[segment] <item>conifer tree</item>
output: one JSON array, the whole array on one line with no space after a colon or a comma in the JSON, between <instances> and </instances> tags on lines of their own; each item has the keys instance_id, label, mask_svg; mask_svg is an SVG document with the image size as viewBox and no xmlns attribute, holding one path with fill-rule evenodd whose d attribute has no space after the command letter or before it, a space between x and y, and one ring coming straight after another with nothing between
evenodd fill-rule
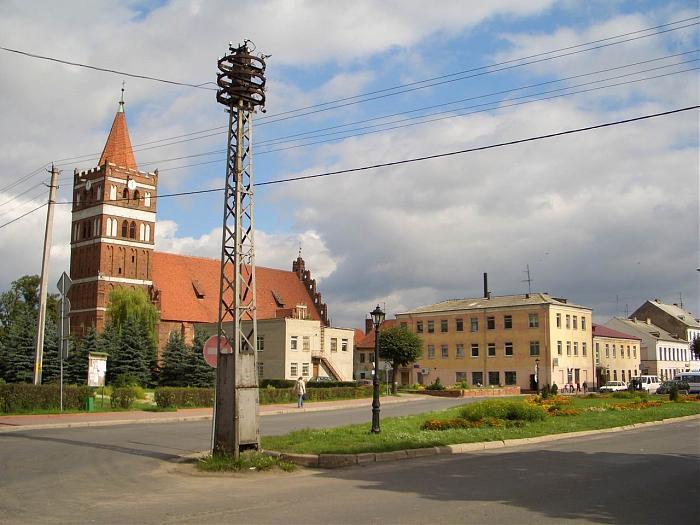
<instances>
[{"instance_id":1,"label":"conifer tree","mask_svg":"<svg viewBox=\"0 0 700 525\"><path fill-rule=\"evenodd\" d=\"M162 367L160 371L159 382L160 386L184 386L188 385L188 381L191 349L185 343L181 335L174 331L170 333L169 339L164 349Z\"/></svg>"},{"instance_id":2,"label":"conifer tree","mask_svg":"<svg viewBox=\"0 0 700 525\"><path fill-rule=\"evenodd\" d=\"M35 348L34 338L35 328L35 317L29 308L23 308L17 310L14 314L12 323L8 327L5 339L5 374L4 378L8 383L19 382L32 382L34 374Z\"/></svg>"},{"instance_id":3,"label":"conifer tree","mask_svg":"<svg viewBox=\"0 0 700 525\"><path fill-rule=\"evenodd\" d=\"M130 376L136 379L140 385L147 385L151 380L150 359L151 347L148 336L144 337L145 332L142 328L138 320L130 316L122 326L119 341L115 355L111 361L112 376L116 378L120 376Z\"/></svg>"},{"instance_id":4,"label":"conifer tree","mask_svg":"<svg viewBox=\"0 0 700 525\"><path fill-rule=\"evenodd\" d=\"M114 363L120 350L121 332L115 325L110 322L108 322L98 339L98 351L108 354L106 377L106 383L113 383L116 378L117 374L114 368Z\"/></svg>"},{"instance_id":5,"label":"conifer tree","mask_svg":"<svg viewBox=\"0 0 700 525\"><path fill-rule=\"evenodd\" d=\"M57 383L60 381L60 359L59 354L58 331L56 324L49 319L45 322L44 344L42 362L42 384Z\"/></svg>"},{"instance_id":6,"label":"conifer tree","mask_svg":"<svg viewBox=\"0 0 700 525\"><path fill-rule=\"evenodd\" d=\"M64 373L66 383L71 384L86 384L88 376L89 356L90 352L99 352L99 338L95 329L91 327L82 339L72 338L68 358L64 364L65 368Z\"/></svg>"},{"instance_id":7,"label":"conifer tree","mask_svg":"<svg viewBox=\"0 0 700 525\"><path fill-rule=\"evenodd\" d=\"M199 327L195 327L195 334L192 347L190 353L189 377L188 384L192 387L209 388L213 387L215 379L215 370L206 363L203 356L203 347L208 337L204 330Z\"/></svg>"}]
</instances>

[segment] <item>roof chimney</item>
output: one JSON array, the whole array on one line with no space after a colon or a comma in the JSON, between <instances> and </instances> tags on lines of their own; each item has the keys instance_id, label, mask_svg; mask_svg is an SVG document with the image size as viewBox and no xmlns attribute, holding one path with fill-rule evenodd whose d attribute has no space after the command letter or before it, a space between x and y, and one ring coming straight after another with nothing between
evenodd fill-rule
<instances>
[{"instance_id":1,"label":"roof chimney","mask_svg":"<svg viewBox=\"0 0 700 525\"><path fill-rule=\"evenodd\" d=\"M365 321L365 334L369 334L373 329L374 325L373 324L373 320L370 318L366 318Z\"/></svg>"},{"instance_id":2,"label":"roof chimney","mask_svg":"<svg viewBox=\"0 0 700 525\"><path fill-rule=\"evenodd\" d=\"M490 299L490 293L488 290L488 275L485 271L483 274L483 297L486 299Z\"/></svg>"}]
</instances>

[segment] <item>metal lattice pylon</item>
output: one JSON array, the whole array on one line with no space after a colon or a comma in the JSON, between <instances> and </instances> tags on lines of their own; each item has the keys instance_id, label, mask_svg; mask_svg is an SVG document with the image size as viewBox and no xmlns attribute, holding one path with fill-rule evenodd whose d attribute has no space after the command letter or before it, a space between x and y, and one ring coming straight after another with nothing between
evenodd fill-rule
<instances>
[{"instance_id":1,"label":"metal lattice pylon","mask_svg":"<svg viewBox=\"0 0 700 525\"><path fill-rule=\"evenodd\" d=\"M226 106L229 114L228 143L221 257L220 300L218 315L217 382L213 451L238 456L241 448L259 448L259 429L257 409L258 397L258 378L256 357L257 337L252 149L252 117L256 105L264 105L264 60L250 54L246 43L238 48L230 47L230 54L219 60L219 67L217 100ZM228 351L227 341L232 349Z\"/></svg>"}]
</instances>

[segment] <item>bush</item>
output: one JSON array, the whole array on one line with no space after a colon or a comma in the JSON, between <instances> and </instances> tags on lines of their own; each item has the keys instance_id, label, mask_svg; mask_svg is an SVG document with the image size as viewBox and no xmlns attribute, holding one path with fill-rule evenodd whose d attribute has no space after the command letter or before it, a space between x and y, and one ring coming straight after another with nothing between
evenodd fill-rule
<instances>
[{"instance_id":1,"label":"bush","mask_svg":"<svg viewBox=\"0 0 700 525\"><path fill-rule=\"evenodd\" d=\"M471 388L471 385L465 380L456 383L453 387L455 389L462 389L466 390Z\"/></svg>"},{"instance_id":2,"label":"bush","mask_svg":"<svg viewBox=\"0 0 700 525\"><path fill-rule=\"evenodd\" d=\"M214 400L214 389L210 388L170 387L160 387L155 389L154 394L154 399L157 406L161 408L176 407L180 408L203 407L209 407L213 406Z\"/></svg>"},{"instance_id":3,"label":"bush","mask_svg":"<svg viewBox=\"0 0 700 525\"><path fill-rule=\"evenodd\" d=\"M131 408L137 396L136 388L129 386L114 388L111 395L110 402L112 408L119 408L126 409Z\"/></svg>"},{"instance_id":4,"label":"bush","mask_svg":"<svg viewBox=\"0 0 700 525\"><path fill-rule=\"evenodd\" d=\"M528 404L521 401L504 401L489 400L471 404L464 407L461 412L460 417L472 421L486 420L490 418L509 420L536 421L545 419L547 414L546 410L542 407L538 405Z\"/></svg>"},{"instance_id":5,"label":"bush","mask_svg":"<svg viewBox=\"0 0 700 525\"><path fill-rule=\"evenodd\" d=\"M264 379L260 381L260 387L263 388L271 387L276 388L292 388L295 382L294 380L278 379Z\"/></svg>"},{"instance_id":6,"label":"bush","mask_svg":"<svg viewBox=\"0 0 700 525\"><path fill-rule=\"evenodd\" d=\"M553 396L558 394L558 387L556 383L555 383L551 385L550 390L550 394L553 395Z\"/></svg>"},{"instance_id":7,"label":"bush","mask_svg":"<svg viewBox=\"0 0 700 525\"><path fill-rule=\"evenodd\" d=\"M679 390L678 385L674 383L671 387L669 393L669 400L675 402L679 401Z\"/></svg>"},{"instance_id":8,"label":"bush","mask_svg":"<svg viewBox=\"0 0 700 525\"><path fill-rule=\"evenodd\" d=\"M426 385L426 390L437 391L445 390L445 386L441 383L440 378L436 378L436 380L431 384L427 386Z\"/></svg>"},{"instance_id":9,"label":"bush","mask_svg":"<svg viewBox=\"0 0 700 525\"><path fill-rule=\"evenodd\" d=\"M351 387L357 387L357 383L354 381L310 381L306 383L307 389L312 388L328 388Z\"/></svg>"},{"instance_id":10,"label":"bush","mask_svg":"<svg viewBox=\"0 0 700 525\"><path fill-rule=\"evenodd\" d=\"M39 410L60 410L60 385L35 385L23 383L14 383L12 384L0 384L0 412L8 413ZM93 388L85 386L65 385L64 389L63 404L64 409L84 410L88 399L94 395Z\"/></svg>"},{"instance_id":11,"label":"bush","mask_svg":"<svg viewBox=\"0 0 700 525\"><path fill-rule=\"evenodd\" d=\"M547 399L550 395L550 386L547 384L545 384L541 390L541 395L542 399Z\"/></svg>"}]
</instances>

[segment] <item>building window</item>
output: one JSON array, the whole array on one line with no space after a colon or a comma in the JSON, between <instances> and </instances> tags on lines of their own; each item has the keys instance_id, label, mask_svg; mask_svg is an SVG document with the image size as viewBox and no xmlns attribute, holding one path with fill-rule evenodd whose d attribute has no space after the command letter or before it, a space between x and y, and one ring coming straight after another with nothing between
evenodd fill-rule
<instances>
[{"instance_id":1,"label":"building window","mask_svg":"<svg viewBox=\"0 0 700 525\"><path fill-rule=\"evenodd\" d=\"M310 352L310 336L303 336L302 339L302 350L306 352Z\"/></svg>"},{"instance_id":2,"label":"building window","mask_svg":"<svg viewBox=\"0 0 700 525\"><path fill-rule=\"evenodd\" d=\"M136 223L133 221L132 220L129 230L129 236L131 239L135 239L136 237Z\"/></svg>"},{"instance_id":3,"label":"building window","mask_svg":"<svg viewBox=\"0 0 700 525\"><path fill-rule=\"evenodd\" d=\"M605 357L608 358L610 357L609 346L607 343L605 346Z\"/></svg>"},{"instance_id":4,"label":"building window","mask_svg":"<svg viewBox=\"0 0 700 525\"><path fill-rule=\"evenodd\" d=\"M337 352L337 338L331 338L330 341L330 348L331 352Z\"/></svg>"},{"instance_id":5,"label":"building window","mask_svg":"<svg viewBox=\"0 0 700 525\"><path fill-rule=\"evenodd\" d=\"M574 352L573 354L574 356L578 356L578 342L574 342L573 344L573 348Z\"/></svg>"},{"instance_id":6,"label":"building window","mask_svg":"<svg viewBox=\"0 0 700 525\"><path fill-rule=\"evenodd\" d=\"M456 383L466 382L466 372L455 372L455 379Z\"/></svg>"},{"instance_id":7,"label":"building window","mask_svg":"<svg viewBox=\"0 0 700 525\"><path fill-rule=\"evenodd\" d=\"M125 238L128 236L128 227L129 229L128 221L125 220L122 222L121 235L124 239Z\"/></svg>"},{"instance_id":8,"label":"building window","mask_svg":"<svg viewBox=\"0 0 700 525\"><path fill-rule=\"evenodd\" d=\"M359 355L359 362L361 363L365 363L365 354L364 352L360 352Z\"/></svg>"},{"instance_id":9,"label":"building window","mask_svg":"<svg viewBox=\"0 0 700 525\"><path fill-rule=\"evenodd\" d=\"M348 339L342 339L341 342L341 351L346 352L348 351Z\"/></svg>"},{"instance_id":10,"label":"building window","mask_svg":"<svg viewBox=\"0 0 700 525\"><path fill-rule=\"evenodd\" d=\"M539 318L537 313L529 313L528 316L528 324L529 328L535 328L539 327Z\"/></svg>"},{"instance_id":11,"label":"building window","mask_svg":"<svg viewBox=\"0 0 700 525\"><path fill-rule=\"evenodd\" d=\"M423 322L421 321L417 321L416 324L416 332L419 333L423 333Z\"/></svg>"},{"instance_id":12,"label":"building window","mask_svg":"<svg viewBox=\"0 0 700 525\"><path fill-rule=\"evenodd\" d=\"M637 356L637 351L636 346L633 346L633 357L636 358Z\"/></svg>"},{"instance_id":13,"label":"building window","mask_svg":"<svg viewBox=\"0 0 700 525\"><path fill-rule=\"evenodd\" d=\"M516 375L516 371L507 371L503 374L505 374L505 385L516 385L517 383Z\"/></svg>"},{"instance_id":14,"label":"building window","mask_svg":"<svg viewBox=\"0 0 700 525\"><path fill-rule=\"evenodd\" d=\"M513 355L513 343L511 342L505 342L504 345L504 355L507 357L512 357Z\"/></svg>"},{"instance_id":15,"label":"building window","mask_svg":"<svg viewBox=\"0 0 700 525\"><path fill-rule=\"evenodd\" d=\"M122 194L122 199L128 200L129 198L129 192L128 188L124 188Z\"/></svg>"},{"instance_id":16,"label":"building window","mask_svg":"<svg viewBox=\"0 0 700 525\"><path fill-rule=\"evenodd\" d=\"M495 317L493 316L488 316L487 319L487 328L488 330L492 330L495 329Z\"/></svg>"},{"instance_id":17,"label":"building window","mask_svg":"<svg viewBox=\"0 0 700 525\"><path fill-rule=\"evenodd\" d=\"M138 206L140 203L140 198L141 196L139 191L137 190L136 189L133 195L133 198L135 201Z\"/></svg>"},{"instance_id":18,"label":"building window","mask_svg":"<svg viewBox=\"0 0 700 525\"><path fill-rule=\"evenodd\" d=\"M495 343L488 343L487 349L487 353L488 357L495 357L496 355L496 347Z\"/></svg>"},{"instance_id":19,"label":"building window","mask_svg":"<svg viewBox=\"0 0 700 525\"><path fill-rule=\"evenodd\" d=\"M146 240L145 239L145 225L142 223L141 222L139 229L139 239L142 241Z\"/></svg>"},{"instance_id":20,"label":"building window","mask_svg":"<svg viewBox=\"0 0 700 525\"><path fill-rule=\"evenodd\" d=\"M530 341L529 347L530 349L530 356L539 356L540 354L540 348L539 341Z\"/></svg>"},{"instance_id":21,"label":"building window","mask_svg":"<svg viewBox=\"0 0 700 525\"><path fill-rule=\"evenodd\" d=\"M587 344L586 342L582 342L582 354L583 356L587 356Z\"/></svg>"},{"instance_id":22,"label":"building window","mask_svg":"<svg viewBox=\"0 0 700 525\"><path fill-rule=\"evenodd\" d=\"M556 315L556 326L557 328L561 328L561 315L562 314L558 313Z\"/></svg>"},{"instance_id":23,"label":"building window","mask_svg":"<svg viewBox=\"0 0 700 525\"><path fill-rule=\"evenodd\" d=\"M479 355L479 345L476 343L472 343L471 346L471 357L478 357Z\"/></svg>"},{"instance_id":24,"label":"building window","mask_svg":"<svg viewBox=\"0 0 700 525\"><path fill-rule=\"evenodd\" d=\"M446 359L449 357L448 346L449 345L441 345L441 357L442 359Z\"/></svg>"},{"instance_id":25,"label":"building window","mask_svg":"<svg viewBox=\"0 0 700 525\"><path fill-rule=\"evenodd\" d=\"M150 242L151 238L151 226L147 224L145 228L145 235L144 240L148 242Z\"/></svg>"},{"instance_id":26,"label":"building window","mask_svg":"<svg viewBox=\"0 0 700 525\"><path fill-rule=\"evenodd\" d=\"M441 320L440 323L440 329L441 333L445 333L448 332L448 320Z\"/></svg>"},{"instance_id":27,"label":"building window","mask_svg":"<svg viewBox=\"0 0 700 525\"><path fill-rule=\"evenodd\" d=\"M464 345L462 344L456 344L456 358L464 358Z\"/></svg>"},{"instance_id":28,"label":"building window","mask_svg":"<svg viewBox=\"0 0 700 525\"><path fill-rule=\"evenodd\" d=\"M567 313L565 317L566 321L566 326L565 324L566 329L570 329L571 327L571 321L569 313L568 315Z\"/></svg>"},{"instance_id":29,"label":"building window","mask_svg":"<svg viewBox=\"0 0 700 525\"><path fill-rule=\"evenodd\" d=\"M309 370L310 368L309 363L302 363L302 376L309 376Z\"/></svg>"},{"instance_id":30,"label":"building window","mask_svg":"<svg viewBox=\"0 0 700 525\"><path fill-rule=\"evenodd\" d=\"M597 341L595 344L595 360L596 364L598 364L600 360L600 351L599 344Z\"/></svg>"},{"instance_id":31,"label":"building window","mask_svg":"<svg viewBox=\"0 0 700 525\"><path fill-rule=\"evenodd\" d=\"M616 345L614 344L612 344L612 357L615 358L616 356Z\"/></svg>"},{"instance_id":32,"label":"building window","mask_svg":"<svg viewBox=\"0 0 700 525\"><path fill-rule=\"evenodd\" d=\"M567 341L566 345L567 351L566 349L567 354L565 355L570 356L571 356L571 342L569 341Z\"/></svg>"},{"instance_id":33,"label":"building window","mask_svg":"<svg viewBox=\"0 0 700 525\"><path fill-rule=\"evenodd\" d=\"M561 356L562 354L562 341L557 341L557 355Z\"/></svg>"},{"instance_id":34,"label":"building window","mask_svg":"<svg viewBox=\"0 0 700 525\"><path fill-rule=\"evenodd\" d=\"M586 330L586 318L582 316L581 319L581 330L584 331Z\"/></svg>"},{"instance_id":35,"label":"building window","mask_svg":"<svg viewBox=\"0 0 700 525\"><path fill-rule=\"evenodd\" d=\"M457 318L455 321L455 330L458 332L462 332L463 330L463 319L461 318Z\"/></svg>"},{"instance_id":36,"label":"building window","mask_svg":"<svg viewBox=\"0 0 700 525\"><path fill-rule=\"evenodd\" d=\"M613 380L617 381L617 370L613 370Z\"/></svg>"},{"instance_id":37,"label":"building window","mask_svg":"<svg viewBox=\"0 0 700 525\"><path fill-rule=\"evenodd\" d=\"M257 338L257 351L260 352L264 351L264 336L258 335Z\"/></svg>"},{"instance_id":38,"label":"building window","mask_svg":"<svg viewBox=\"0 0 700 525\"><path fill-rule=\"evenodd\" d=\"M494 386L498 386L500 383L500 372L496 371L489 371L488 374L489 385Z\"/></svg>"},{"instance_id":39,"label":"building window","mask_svg":"<svg viewBox=\"0 0 700 525\"><path fill-rule=\"evenodd\" d=\"M625 369L621 370L621 381L624 382L626 381L625 370L623 370Z\"/></svg>"},{"instance_id":40,"label":"building window","mask_svg":"<svg viewBox=\"0 0 700 525\"><path fill-rule=\"evenodd\" d=\"M472 372L472 385L475 386L482 386L483 384L483 372Z\"/></svg>"},{"instance_id":41,"label":"building window","mask_svg":"<svg viewBox=\"0 0 700 525\"><path fill-rule=\"evenodd\" d=\"M110 200L116 200L117 198L117 188L115 185L111 185L110 190Z\"/></svg>"},{"instance_id":42,"label":"building window","mask_svg":"<svg viewBox=\"0 0 700 525\"><path fill-rule=\"evenodd\" d=\"M428 333L434 333L434 321L431 320L427 322L427 329Z\"/></svg>"},{"instance_id":43,"label":"building window","mask_svg":"<svg viewBox=\"0 0 700 525\"><path fill-rule=\"evenodd\" d=\"M473 332L478 332L478 318L476 318L472 317L471 319L470 317L470 331Z\"/></svg>"},{"instance_id":44,"label":"building window","mask_svg":"<svg viewBox=\"0 0 700 525\"><path fill-rule=\"evenodd\" d=\"M504 329L512 329L512 315L505 315L503 320L504 322Z\"/></svg>"},{"instance_id":45,"label":"building window","mask_svg":"<svg viewBox=\"0 0 700 525\"><path fill-rule=\"evenodd\" d=\"M298 349L298 337L296 336L291 336L290 341L290 349L293 351L297 351Z\"/></svg>"},{"instance_id":46,"label":"building window","mask_svg":"<svg viewBox=\"0 0 700 525\"><path fill-rule=\"evenodd\" d=\"M145 192L144 197L144 206L146 207L150 207L151 203L151 193L149 192Z\"/></svg>"},{"instance_id":47,"label":"building window","mask_svg":"<svg viewBox=\"0 0 700 525\"><path fill-rule=\"evenodd\" d=\"M627 347L627 358L631 358L631 350L629 344ZM585 346L585 343L584 344Z\"/></svg>"},{"instance_id":48,"label":"building window","mask_svg":"<svg viewBox=\"0 0 700 525\"><path fill-rule=\"evenodd\" d=\"M574 315L572 319L573 325L573 329L577 329L578 327L578 319L576 315Z\"/></svg>"},{"instance_id":49,"label":"building window","mask_svg":"<svg viewBox=\"0 0 700 525\"><path fill-rule=\"evenodd\" d=\"M427 348L427 355L428 359L434 359L435 357L435 349L434 345L428 345Z\"/></svg>"},{"instance_id":50,"label":"building window","mask_svg":"<svg viewBox=\"0 0 700 525\"><path fill-rule=\"evenodd\" d=\"M291 363L290 366L290 375L294 378L298 377L298 363Z\"/></svg>"}]
</instances>

